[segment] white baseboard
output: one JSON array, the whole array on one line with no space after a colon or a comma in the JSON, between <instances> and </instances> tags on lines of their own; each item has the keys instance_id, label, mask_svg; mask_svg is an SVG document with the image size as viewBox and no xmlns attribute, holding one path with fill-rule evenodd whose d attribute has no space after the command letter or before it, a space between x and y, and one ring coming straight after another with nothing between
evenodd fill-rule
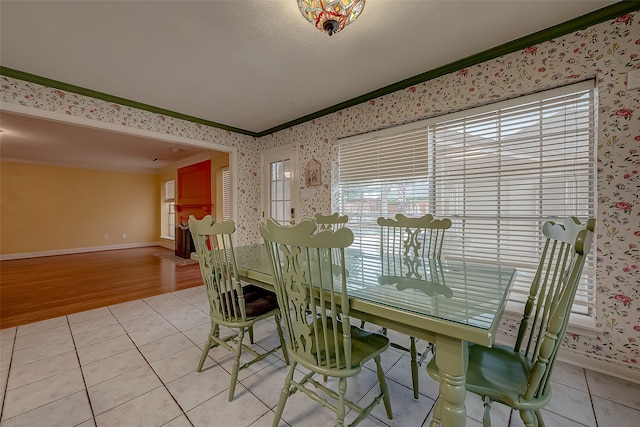
<instances>
[{"instance_id":1,"label":"white baseboard","mask_svg":"<svg viewBox=\"0 0 640 427\"><path fill-rule=\"evenodd\" d=\"M21 259L41 257L73 254L93 252L113 250L122 249L126 249L142 247L159 246L165 247L169 249L173 249L173 246L168 246L163 242L143 242L139 243L135 243L114 245L90 247L65 249L34 252L30 252L0 255L0 261Z\"/></svg>"},{"instance_id":2,"label":"white baseboard","mask_svg":"<svg viewBox=\"0 0 640 427\"><path fill-rule=\"evenodd\" d=\"M562 347L558 353L557 360L572 365L636 383L640 385L640 367L636 367L619 361L607 358L594 354L589 354L568 348ZM500 331L496 338L496 342L507 345L513 345L514 337L502 331Z\"/></svg>"},{"instance_id":3,"label":"white baseboard","mask_svg":"<svg viewBox=\"0 0 640 427\"><path fill-rule=\"evenodd\" d=\"M636 383L640 385L640 368L614 360L608 359L598 355L591 354L587 354L569 349L562 348L559 353L557 359L562 362L587 369Z\"/></svg>"}]
</instances>

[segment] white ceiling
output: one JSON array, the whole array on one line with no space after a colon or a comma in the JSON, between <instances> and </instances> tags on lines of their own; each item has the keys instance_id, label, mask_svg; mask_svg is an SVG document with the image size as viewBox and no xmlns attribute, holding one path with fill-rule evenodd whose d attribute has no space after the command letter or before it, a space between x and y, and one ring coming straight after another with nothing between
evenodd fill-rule
<instances>
[{"instance_id":1,"label":"white ceiling","mask_svg":"<svg viewBox=\"0 0 640 427\"><path fill-rule=\"evenodd\" d=\"M113 170L137 173L154 173L190 157L198 158L205 150L200 147L193 146L95 128L4 111L1 116L0 155L5 160L91 169Z\"/></svg>"},{"instance_id":2,"label":"white ceiling","mask_svg":"<svg viewBox=\"0 0 640 427\"><path fill-rule=\"evenodd\" d=\"M2 66L250 132L259 133L456 61L608 6L618 1L558 0L447 1L441 0L369 0L357 21L331 37L317 30L301 16L295 0L159 1L2 1L0 5L0 58ZM3 114L2 125L43 126ZM8 133L2 132L2 157L12 154ZM68 159L93 146L84 140L83 148L67 146ZM42 127L51 144L57 126ZM61 133L67 140L80 130L66 129ZM123 144L109 142L114 150ZM150 151L143 157L157 156ZM119 159L129 154L120 151Z\"/></svg>"}]
</instances>

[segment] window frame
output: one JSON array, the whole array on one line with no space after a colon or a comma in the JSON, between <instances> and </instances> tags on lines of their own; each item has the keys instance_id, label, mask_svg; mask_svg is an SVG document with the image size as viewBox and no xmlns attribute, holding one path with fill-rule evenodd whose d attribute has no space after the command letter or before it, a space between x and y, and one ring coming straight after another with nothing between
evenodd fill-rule
<instances>
[{"instance_id":1,"label":"window frame","mask_svg":"<svg viewBox=\"0 0 640 427\"><path fill-rule=\"evenodd\" d=\"M169 239L175 239L175 226L176 222L175 207L175 189L176 179L172 178L164 181L162 188L162 215L166 217L166 221L161 221L164 229L161 234L162 238ZM169 183L173 183L173 197L169 194L168 187Z\"/></svg>"},{"instance_id":2,"label":"window frame","mask_svg":"<svg viewBox=\"0 0 640 427\"><path fill-rule=\"evenodd\" d=\"M348 149L350 145L361 144L369 151L364 156L370 155L385 141L400 141L407 136L416 135L422 150L428 153L427 171L420 172L420 177L428 180L430 188L425 202L428 206L428 212L437 217L451 217L456 228L456 217L448 212L444 215L445 209L440 207L445 200L438 193L437 151L438 147L434 141L434 129L444 122L462 120L498 110L517 109L532 102L541 102L545 108L544 100L560 97L570 97L572 93L584 91L589 94L587 131L589 144L586 155L589 168L588 173L586 211L576 215L583 221L590 217L597 217L596 161L597 137L596 127L597 95L594 80L589 80L573 84L465 110L395 127L337 140L335 144L338 158L338 171L332 199L332 204L337 211L350 216L350 227L354 227L359 221L345 203L344 192L349 188L344 177L345 159L341 158L341 150ZM589 328L595 328L596 296L595 256L592 252L585 267L584 282L578 293L586 302L576 304L572 312L571 323ZM557 220L567 215L563 214L533 215L531 229L538 237L541 225L546 220ZM519 275L520 279L511 294L515 296L529 286L522 278L524 266L519 260L506 262L492 261L520 267ZM521 303L514 298L507 303L507 310L521 312ZM392 216L387 204L387 209L381 208L379 212L372 212L372 215ZM483 262L492 262L487 259L471 259L467 256L458 258ZM541 131L540 136L541 145L545 144L542 135L549 136ZM456 258L455 254L449 253L444 256L452 259ZM463 150L463 157L475 153ZM403 213L418 215L423 212L408 212ZM379 166L370 164L369 169L375 169ZM532 258L531 265L535 265L536 258ZM411 167L404 165L402 169L407 170ZM565 122L569 120L565 110ZM541 115L541 123L547 118ZM390 161L388 154L383 160ZM371 225L370 233L376 228ZM398 149L405 148L398 144ZM463 193L463 198L470 193ZM551 198L546 195L548 203ZM424 138L425 131L429 136ZM565 160L570 158L567 153ZM496 128L498 132L502 129ZM497 186L501 185L499 180Z\"/></svg>"}]
</instances>

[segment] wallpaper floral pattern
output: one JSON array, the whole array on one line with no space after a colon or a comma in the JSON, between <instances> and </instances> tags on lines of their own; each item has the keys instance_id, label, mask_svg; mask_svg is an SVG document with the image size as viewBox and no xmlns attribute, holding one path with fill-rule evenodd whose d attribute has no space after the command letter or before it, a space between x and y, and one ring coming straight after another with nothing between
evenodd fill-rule
<instances>
[{"instance_id":1,"label":"wallpaper floral pattern","mask_svg":"<svg viewBox=\"0 0 640 427\"><path fill-rule=\"evenodd\" d=\"M569 334L565 343L577 353L640 370L640 90L626 90L626 72L640 68L640 13L636 12L491 60L487 61L302 124L256 140L255 138L98 100L2 76L1 101L40 109L233 147L237 149L237 215L239 244L259 242L260 207L254 202L260 199L260 151L286 145L297 146L301 189L305 188L300 205L299 217L310 217L316 212L331 212L331 176L337 163L333 143L336 139L398 125L595 77L599 95L597 189L598 193L597 258L597 325L602 331L595 335ZM303 168L311 158L322 163L322 185L308 189L304 185ZM504 328L515 327L505 320Z\"/></svg>"}]
</instances>

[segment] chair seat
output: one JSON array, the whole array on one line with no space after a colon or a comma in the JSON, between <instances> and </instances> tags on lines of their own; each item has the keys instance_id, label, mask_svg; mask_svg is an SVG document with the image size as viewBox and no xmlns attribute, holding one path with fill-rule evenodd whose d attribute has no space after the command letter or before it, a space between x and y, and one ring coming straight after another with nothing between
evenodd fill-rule
<instances>
[{"instance_id":1,"label":"chair seat","mask_svg":"<svg viewBox=\"0 0 640 427\"><path fill-rule=\"evenodd\" d=\"M245 303L245 311L247 318L253 318L262 316L278 308L277 298L275 293L261 288L255 285L248 284L242 287L243 295ZM232 313L240 313L240 307L238 303L237 293L234 289L233 292L229 291L223 294L222 299L229 298L229 295L233 294L232 300L235 306L235 307Z\"/></svg>"},{"instance_id":2,"label":"chair seat","mask_svg":"<svg viewBox=\"0 0 640 427\"><path fill-rule=\"evenodd\" d=\"M278 308L278 298L276 298L276 294L272 292L255 285L246 285L242 287L242 292L244 295L244 308L248 317L257 317L267 313Z\"/></svg>"},{"instance_id":3,"label":"chair seat","mask_svg":"<svg viewBox=\"0 0 640 427\"><path fill-rule=\"evenodd\" d=\"M278 304L276 294L270 291L261 288L255 285L248 284L242 287L245 301L245 309L247 317L257 317L265 314L278 308Z\"/></svg>"},{"instance_id":4,"label":"chair seat","mask_svg":"<svg viewBox=\"0 0 640 427\"><path fill-rule=\"evenodd\" d=\"M385 336L374 332L370 332L351 325L351 343L352 349L350 369L359 367L366 362L382 352L389 347L389 339ZM312 328L318 328L321 337L325 337L321 320L318 318ZM325 353L325 348L324 341L320 340L320 348L323 356ZM335 361L335 348L331 348L329 351L331 355L331 359ZM343 347L344 343L341 339L338 343L341 353L344 353ZM341 335L343 323L338 321L338 330ZM315 342L312 347L312 353L316 354ZM326 329L333 329L332 324L328 324ZM333 347L333 341L328 344ZM324 361L320 361L319 364L324 364ZM343 365L338 368L346 368ZM330 333L329 336L334 336Z\"/></svg>"},{"instance_id":5,"label":"chair seat","mask_svg":"<svg viewBox=\"0 0 640 427\"><path fill-rule=\"evenodd\" d=\"M492 401L498 401L509 405L517 409L519 398L526 390L531 369L531 363L519 353L514 352L512 348L497 344L490 348L469 343L469 361L466 379L466 389L481 396L489 396ZM434 358L427 364L427 371L431 377L440 382L439 371ZM549 400L547 396L542 400Z\"/></svg>"}]
</instances>

